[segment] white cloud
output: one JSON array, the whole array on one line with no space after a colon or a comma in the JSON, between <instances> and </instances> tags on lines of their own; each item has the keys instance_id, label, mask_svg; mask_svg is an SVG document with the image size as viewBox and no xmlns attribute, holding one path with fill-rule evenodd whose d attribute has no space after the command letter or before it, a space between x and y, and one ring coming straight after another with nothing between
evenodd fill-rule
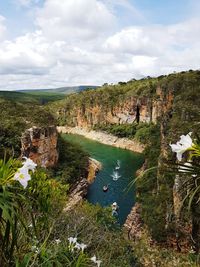
<instances>
[{"instance_id":1,"label":"white cloud","mask_svg":"<svg viewBox=\"0 0 200 267\"><path fill-rule=\"evenodd\" d=\"M163 46L162 48L159 41L158 43L158 38L160 38L162 34L162 31L160 31L160 34L156 33L154 28L152 27L151 29L140 27L129 27L131 28L123 29L123 30L108 38L104 45L105 49L111 50L117 52L126 53L136 55L142 55L157 54L162 51Z\"/></svg>"},{"instance_id":2,"label":"white cloud","mask_svg":"<svg viewBox=\"0 0 200 267\"><path fill-rule=\"evenodd\" d=\"M159 25L133 26L116 31L115 24L116 18L106 4L107 0L103 2L95 0L46 0L45 4L38 9L36 21L37 30L18 37L13 40L1 41L0 46L0 89L31 88L50 88L70 85L91 84L101 84L128 80L134 77L138 78L149 75L152 76L193 68L195 69L199 68L200 56L199 50L200 44L200 19L196 18L172 25ZM0 38L4 36L5 31L4 18L0 16ZM117 5L121 4L129 5L128 1L124 2L120 0Z\"/></svg>"},{"instance_id":3,"label":"white cloud","mask_svg":"<svg viewBox=\"0 0 200 267\"><path fill-rule=\"evenodd\" d=\"M143 55L160 56L169 51L180 51L185 48L189 48L193 46L200 41L200 34L199 36L200 28L200 19L194 19L182 23L166 26L160 25L140 26L136 26L123 29L107 39L105 43L104 48L108 50L113 50L117 52L126 53L137 55Z\"/></svg>"},{"instance_id":4,"label":"white cloud","mask_svg":"<svg viewBox=\"0 0 200 267\"><path fill-rule=\"evenodd\" d=\"M114 53L118 59L126 58L129 69L133 71L133 76L152 75L157 75L170 72L183 70L191 68L195 69L199 68L200 56L198 51L200 46L200 19L193 19L184 22L172 25L156 25L135 27L131 27L124 29L110 37L105 42L104 47L105 51Z\"/></svg>"},{"instance_id":5,"label":"white cloud","mask_svg":"<svg viewBox=\"0 0 200 267\"><path fill-rule=\"evenodd\" d=\"M0 73L3 74L9 73L10 74L16 73L21 74L27 74L31 73L40 74L44 73L50 65L47 52L50 44L45 42L45 39L42 37L40 31L32 34L27 34L23 36L19 37L14 41L5 41L0 44Z\"/></svg>"},{"instance_id":6,"label":"white cloud","mask_svg":"<svg viewBox=\"0 0 200 267\"><path fill-rule=\"evenodd\" d=\"M55 0L46 0L44 7L39 10L37 15L37 19L36 23L41 29L44 35L52 39L66 40L70 41L75 39L76 40L82 39L86 40L88 39L92 39L105 34L110 28L111 30L115 22L115 18L113 15L102 2L94 0L69 0L65 1Z\"/></svg>"}]
</instances>

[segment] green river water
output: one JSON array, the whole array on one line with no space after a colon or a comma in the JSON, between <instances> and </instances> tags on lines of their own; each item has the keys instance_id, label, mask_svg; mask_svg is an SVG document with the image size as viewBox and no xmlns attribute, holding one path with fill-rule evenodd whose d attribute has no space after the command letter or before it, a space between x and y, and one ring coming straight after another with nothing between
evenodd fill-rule
<instances>
[{"instance_id":1,"label":"green river water","mask_svg":"<svg viewBox=\"0 0 200 267\"><path fill-rule=\"evenodd\" d=\"M98 142L91 140L79 135L69 134L63 134L63 137L67 140L71 142L78 143L83 149L89 153L91 157L101 162L103 167L101 171L98 173L94 182L89 188L87 199L90 203L95 204L99 203L102 207L110 206L113 202L117 202L119 207L118 218L119 223L122 224L125 222L126 218L134 204L135 198L134 190L134 186L129 186L135 177L135 173L142 165L144 159L142 155L131 151L118 148L102 144ZM102 187L107 184L109 188L107 192L103 192Z\"/></svg>"}]
</instances>

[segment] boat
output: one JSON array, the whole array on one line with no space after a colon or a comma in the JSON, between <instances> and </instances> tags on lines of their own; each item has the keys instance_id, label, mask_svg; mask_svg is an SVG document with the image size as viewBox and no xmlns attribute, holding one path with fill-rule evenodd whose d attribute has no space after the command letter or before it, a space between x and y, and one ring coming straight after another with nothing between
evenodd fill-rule
<instances>
[{"instance_id":1,"label":"boat","mask_svg":"<svg viewBox=\"0 0 200 267\"><path fill-rule=\"evenodd\" d=\"M115 201L111 206L112 208L112 215L114 216L118 216L118 211L119 207Z\"/></svg>"},{"instance_id":2,"label":"boat","mask_svg":"<svg viewBox=\"0 0 200 267\"><path fill-rule=\"evenodd\" d=\"M107 192L108 191L108 187L109 186L105 185L103 187L103 192Z\"/></svg>"},{"instance_id":3,"label":"boat","mask_svg":"<svg viewBox=\"0 0 200 267\"><path fill-rule=\"evenodd\" d=\"M120 162L121 161L117 160L117 167L116 165L115 170L119 170L120 168Z\"/></svg>"},{"instance_id":4,"label":"boat","mask_svg":"<svg viewBox=\"0 0 200 267\"><path fill-rule=\"evenodd\" d=\"M122 176L120 175L119 174L117 171L113 171L113 175L112 173L111 176L115 182L116 181Z\"/></svg>"}]
</instances>

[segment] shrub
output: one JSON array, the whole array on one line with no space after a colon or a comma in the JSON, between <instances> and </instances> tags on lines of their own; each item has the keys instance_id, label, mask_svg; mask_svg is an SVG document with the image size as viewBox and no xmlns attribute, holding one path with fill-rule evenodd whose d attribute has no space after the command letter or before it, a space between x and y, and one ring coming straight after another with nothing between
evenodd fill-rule
<instances>
[{"instance_id":1,"label":"shrub","mask_svg":"<svg viewBox=\"0 0 200 267\"><path fill-rule=\"evenodd\" d=\"M52 170L53 174L52 175L65 184L72 184L74 183L82 177L87 177L88 167L88 154L82 150L82 148L78 145L67 141L61 136L59 136L58 141L59 157L59 161L57 166Z\"/></svg>"}]
</instances>

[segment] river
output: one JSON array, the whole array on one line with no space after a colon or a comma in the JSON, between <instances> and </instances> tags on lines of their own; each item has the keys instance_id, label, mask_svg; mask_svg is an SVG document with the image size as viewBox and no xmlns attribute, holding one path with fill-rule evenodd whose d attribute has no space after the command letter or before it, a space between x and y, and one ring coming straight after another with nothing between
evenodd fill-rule
<instances>
[{"instance_id":1,"label":"river","mask_svg":"<svg viewBox=\"0 0 200 267\"><path fill-rule=\"evenodd\" d=\"M102 164L102 169L97 175L94 183L90 185L87 197L87 199L90 203L95 204L99 203L102 207L110 206L113 202L117 202L119 207L118 218L119 223L122 224L125 222L126 218L134 204L135 198L135 193L134 186L129 186L135 177L135 173L142 165L144 158L141 154L107 145L102 144L98 142L91 140L79 135L71 134L63 134L63 137L67 140L71 142L78 143L83 149L89 153L91 157L101 162ZM102 189L104 185L108 185L108 191L104 193Z\"/></svg>"}]
</instances>

